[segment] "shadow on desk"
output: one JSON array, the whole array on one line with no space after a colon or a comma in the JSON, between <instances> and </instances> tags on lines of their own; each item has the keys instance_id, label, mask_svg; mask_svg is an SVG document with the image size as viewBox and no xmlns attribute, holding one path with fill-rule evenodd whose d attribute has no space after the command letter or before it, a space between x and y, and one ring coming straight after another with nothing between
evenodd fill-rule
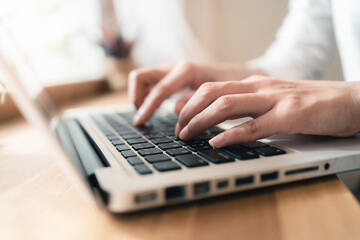
<instances>
[{"instance_id":1,"label":"shadow on desk","mask_svg":"<svg viewBox=\"0 0 360 240\"><path fill-rule=\"evenodd\" d=\"M337 175L339 178L348 189L352 192L359 202L360 202L360 170L355 170L357 171L352 171L344 173L337 174Z\"/></svg>"}]
</instances>

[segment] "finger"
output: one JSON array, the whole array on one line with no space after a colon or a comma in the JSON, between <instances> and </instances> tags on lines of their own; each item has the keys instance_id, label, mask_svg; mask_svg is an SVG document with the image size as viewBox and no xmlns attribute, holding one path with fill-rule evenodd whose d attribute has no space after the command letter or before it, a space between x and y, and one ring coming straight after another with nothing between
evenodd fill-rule
<instances>
[{"instance_id":1,"label":"finger","mask_svg":"<svg viewBox=\"0 0 360 240\"><path fill-rule=\"evenodd\" d=\"M194 95L195 91L193 90L191 91L190 91L184 94L177 102L175 106L175 111L178 115L179 114L181 110L193 95Z\"/></svg>"},{"instance_id":2,"label":"finger","mask_svg":"<svg viewBox=\"0 0 360 240\"><path fill-rule=\"evenodd\" d=\"M214 147L218 148L231 145L242 143L251 142L264 138L271 136L280 132L282 126L276 118L274 112L272 110L257 118L244 123L238 126L229 129L219 134L210 140L209 143Z\"/></svg>"},{"instance_id":3,"label":"finger","mask_svg":"<svg viewBox=\"0 0 360 240\"><path fill-rule=\"evenodd\" d=\"M179 124L179 130L186 126L192 118L203 110L207 107L214 101L220 97L220 96L233 94L238 93L247 93L252 92L251 85L242 83L238 81L227 81L229 82L207 83L200 86L200 87L189 101L185 105L181 111L178 122ZM176 133L179 134L179 132Z\"/></svg>"},{"instance_id":4,"label":"finger","mask_svg":"<svg viewBox=\"0 0 360 240\"><path fill-rule=\"evenodd\" d=\"M140 125L146 122L152 115L155 110L160 106L163 101L171 95L185 86L190 82L192 75L192 69L191 65L183 64L178 64L157 84L153 88L144 101L136 115L134 119L134 125Z\"/></svg>"},{"instance_id":5,"label":"finger","mask_svg":"<svg viewBox=\"0 0 360 240\"><path fill-rule=\"evenodd\" d=\"M151 68L144 68L132 71L129 75L129 79L128 92L130 100L134 103L137 108L139 108L142 104L145 98L148 93L148 88L155 84L159 81L165 76L167 71L158 67L153 67Z\"/></svg>"},{"instance_id":6,"label":"finger","mask_svg":"<svg viewBox=\"0 0 360 240\"><path fill-rule=\"evenodd\" d=\"M272 104L271 101L265 101L265 96L258 94L237 94L233 95L229 95L223 96L219 98L192 119L190 121L187 126L185 126L178 136L183 140L187 140L200 134L206 130L224 121L236 117L252 116L251 117L262 115L264 114L272 108Z\"/></svg>"},{"instance_id":7,"label":"finger","mask_svg":"<svg viewBox=\"0 0 360 240\"><path fill-rule=\"evenodd\" d=\"M175 108L175 112L179 115L180 112L185 105L188 101L193 95L196 92L194 91L189 91L189 92L184 94L178 101L176 104ZM177 137L180 131L180 127L178 122L175 127L175 133Z\"/></svg>"}]
</instances>

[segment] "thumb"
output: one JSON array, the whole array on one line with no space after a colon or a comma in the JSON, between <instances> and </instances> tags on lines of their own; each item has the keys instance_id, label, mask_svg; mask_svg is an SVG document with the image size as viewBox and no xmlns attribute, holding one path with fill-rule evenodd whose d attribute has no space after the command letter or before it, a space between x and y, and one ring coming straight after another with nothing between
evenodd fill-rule
<instances>
[{"instance_id":1,"label":"thumb","mask_svg":"<svg viewBox=\"0 0 360 240\"><path fill-rule=\"evenodd\" d=\"M274 124L274 122L280 122L275 120L275 115L271 110L265 114L255 119L249 121L242 124L229 129L219 134L210 140L209 143L214 147L218 148L222 147L241 143L252 142L262 138L268 137L278 133L280 124Z\"/></svg>"}]
</instances>

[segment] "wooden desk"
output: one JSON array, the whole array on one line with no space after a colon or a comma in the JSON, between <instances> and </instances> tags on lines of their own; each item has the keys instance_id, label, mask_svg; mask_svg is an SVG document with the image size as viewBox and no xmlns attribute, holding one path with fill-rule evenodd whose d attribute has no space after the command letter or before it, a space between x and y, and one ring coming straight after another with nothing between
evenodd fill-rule
<instances>
[{"instance_id":1,"label":"wooden desk","mask_svg":"<svg viewBox=\"0 0 360 240\"><path fill-rule=\"evenodd\" d=\"M0 127L0 239L193 239L323 239L360 239L360 209L358 203L351 194L335 176L252 191L225 197L139 213L118 216L109 214L103 210L93 209L83 203L51 158L51 149L44 148L44 139L32 128L22 120L18 120ZM126 99L124 95L112 94L81 104L75 106L124 103Z\"/></svg>"}]
</instances>

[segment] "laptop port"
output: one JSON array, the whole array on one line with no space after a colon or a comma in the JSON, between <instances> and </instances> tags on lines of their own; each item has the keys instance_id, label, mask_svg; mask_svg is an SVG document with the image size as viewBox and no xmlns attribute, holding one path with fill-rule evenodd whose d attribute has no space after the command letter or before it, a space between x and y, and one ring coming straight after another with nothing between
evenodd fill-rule
<instances>
[{"instance_id":1,"label":"laptop port","mask_svg":"<svg viewBox=\"0 0 360 240\"><path fill-rule=\"evenodd\" d=\"M320 168L317 166L309 166L311 167L300 168L286 171L285 174L286 176L298 174L310 172L315 171L316 171Z\"/></svg>"},{"instance_id":2,"label":"laptop port","mask_svg":"<svg viewBox=\"0 0 360 240\"><path fill-rule=\"evenodd\" d=\"M235 183L236 186L240 186L252 184L254 183L254 176L248 176L246 177L240 177L236 178Z\"/></svg>"},{"instance_id":3,"label":"laptop port","mask_svg":"<svg viewBox=\"0 0 360 240\"><path fill-rule=\"evenodd\" d=\"M151 192L151 193L140 194L136 195L134 201L135 199L135 203L142 204L140 203L145 203L149 202L154 201L157 199L157 194L155 192Z\"/></svg>"},{"instance_id":4,"label":"laptop port","mask_svg":"<svg viewBox=\"0 0 360 240\"><path fill-rule=\"evenodd\" d=\"M261 182L271 181L274 180L278 179L278 171L274 171L274 172L265 173L261 175Z\"/></svg>"},{"instance_id":5,"label":"laptop port","mask_svg":"<svg viewBox=\"0 0 360 240\"><path fill-rule=\"evenodd\" d=\"M186 197L186 195L185 186L175 186L173 187L169 187L165 189L165 197L167 201L175 200L179 200L187 198Z\"/></svg>"},{"instance_id":6,"label":"laptop port","mask_svg":"<svg viewBox=\"0 0 360 240\"><path fill-rule=\"evenodd\" d=\"M220 180L222 181L218 181L217 184L217 188L219 189L223 189L228 187L229 185L229 184L228 180Z\"/></svg>"},{"instance_id":7,"label":"laptop port","mask_svg":"<svg viewBox=\"0 0 360 240\"><path fill-rule=\"evenodd\" d=\"M194 184L194 195L201 195L206 194L210 192L210 183L208 182L202 182Z\"/></svg>"},{"instance_id":8,"label":"laptop port","mask_svg":"<svg viewBox=\"0 0 360 240\"><path fill-rule=\"evenodd\" d=\"M324 166L325 171L326 170L329 170L330 166L329 162L328 164L327 162Z\"/></svg>"}]
</instances>

